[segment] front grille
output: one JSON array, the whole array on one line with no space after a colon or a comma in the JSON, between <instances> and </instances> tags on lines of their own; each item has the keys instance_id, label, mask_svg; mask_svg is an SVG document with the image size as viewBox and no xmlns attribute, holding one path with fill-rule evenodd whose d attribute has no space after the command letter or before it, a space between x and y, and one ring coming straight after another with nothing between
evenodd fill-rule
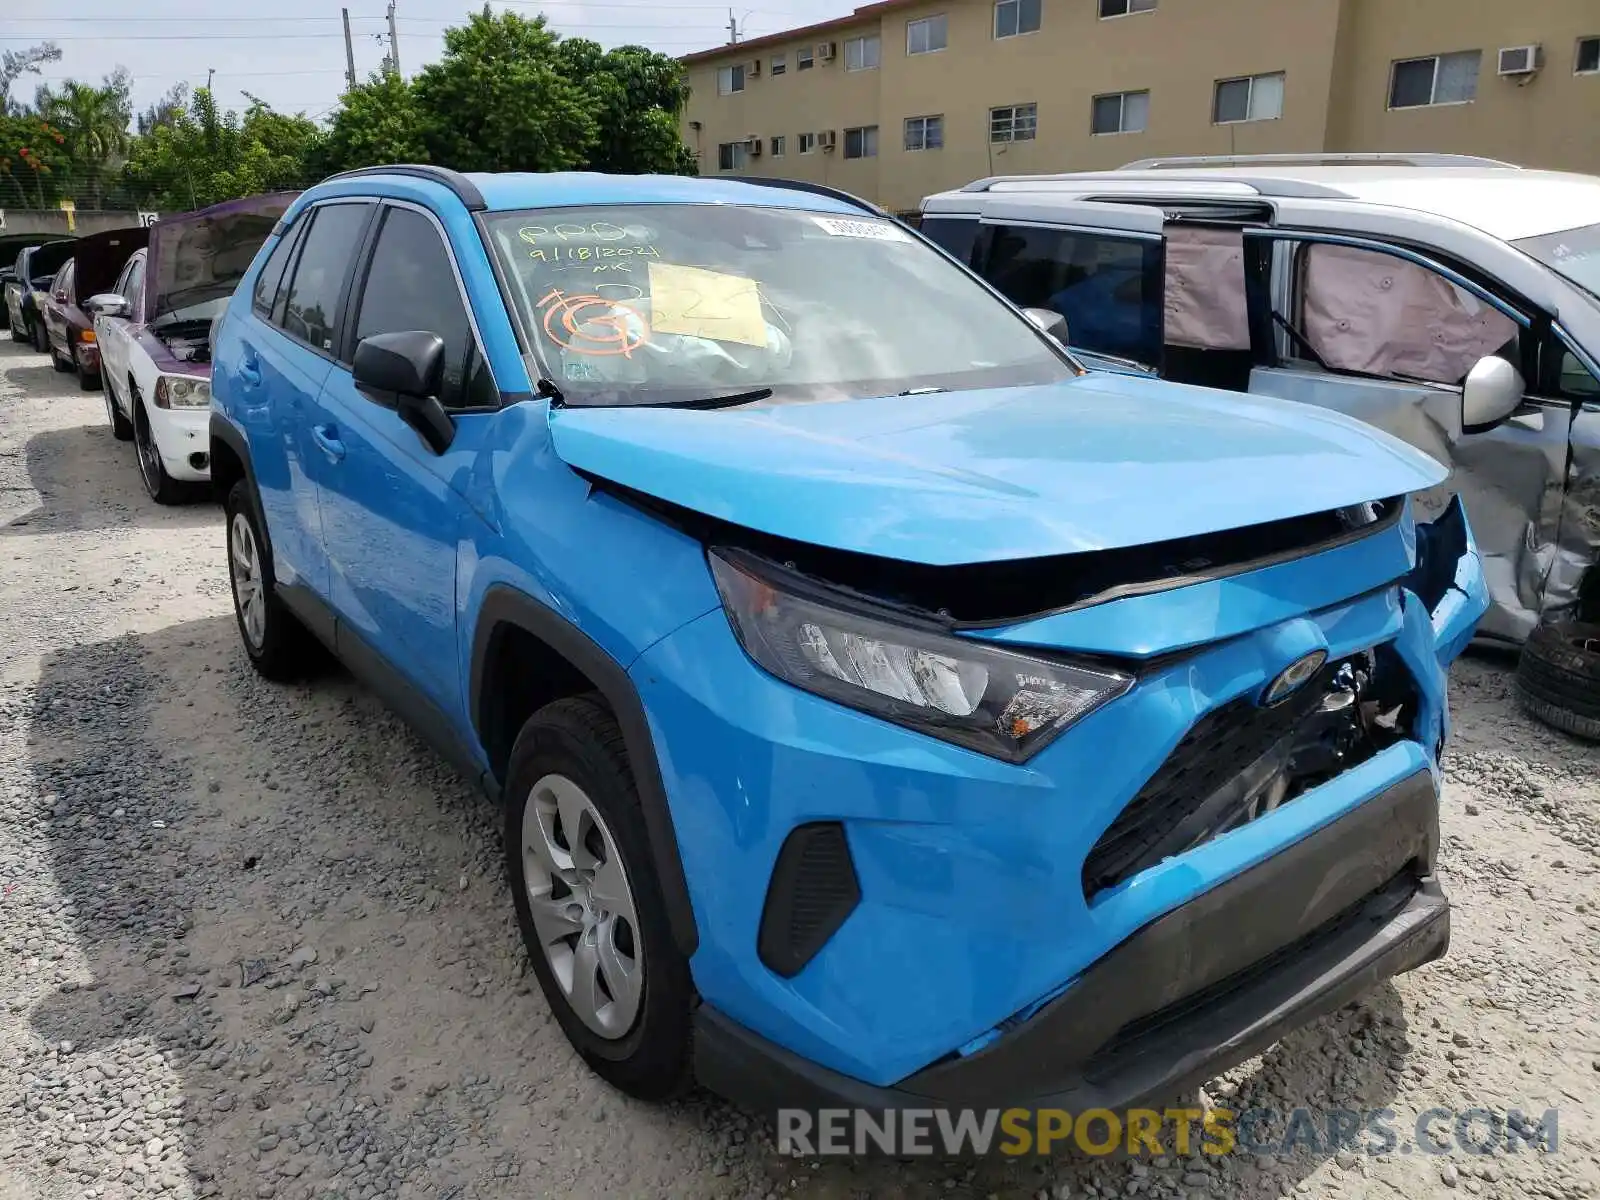
<instances>
[{"instance_id":1,"label":"front grille","mask_svg":"<svg viewBox=\"0 0 1600 1200\"><path fill-rule=\"evenodd\" d=\"M1173 840L1179 826L1222 786L1236 778L1294 732L1319 706L1336 667L1331 665L1282 703L1270 708L1260 707L1251 693L1235 699L1203 716L1188 732L1159 769L1096 842L1085 861L1081 878L1087 899L1186 848Z\"/></svg>"}]
</instances>

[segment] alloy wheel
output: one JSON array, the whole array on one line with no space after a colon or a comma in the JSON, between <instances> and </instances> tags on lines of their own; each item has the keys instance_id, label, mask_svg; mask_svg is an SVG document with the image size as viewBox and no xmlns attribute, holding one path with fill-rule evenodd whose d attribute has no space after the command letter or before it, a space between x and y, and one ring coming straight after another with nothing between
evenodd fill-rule
<instances>
[{"instance_id":1,"label":"alloy wheel","mask_svg":"<svg viewBox=\"0 0 1600 1200\"><path fill-rule=\"evenodd\" d=\"M532 920L542 952L566 1001L585 1026L608 1041L626 1036L637 1018L644 992L644 961L635 901L615 838L588 794L568 777L550 773L534 783L522 819L522 861Z\"/></svg>"},{"instance_id":2,"label":"alloy wheel","mask_svg":"<svg viewBox=\"0 0 1600 1200\"><path fill-rule=\"evenodd\" d=\"M253 531L247 518L242 512L235 512L230 523L230 573L235 597L245 634L252 648L259 650L264 643L266 622L266 600L259 553Z\"/></svg>"},{"instance_id":3,"label":"alloy wheel","mask_svg":"<svg viewBox=\"0 0 1600 1200\"><path fill-rule=\"evenodd\" d=\"M154 442L148 419L136 419L135 438L136 452L142 477L150 494L154 497L161 487L163 469L160 464L159 453Z\"/></svg>"}]
</instances>

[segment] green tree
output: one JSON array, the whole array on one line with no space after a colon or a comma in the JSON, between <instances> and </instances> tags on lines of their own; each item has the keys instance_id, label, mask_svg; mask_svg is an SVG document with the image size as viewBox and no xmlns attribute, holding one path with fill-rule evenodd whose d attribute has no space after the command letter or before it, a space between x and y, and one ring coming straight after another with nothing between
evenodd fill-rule
<instances>
[{"instance_id":1,"label":"green tree","mask_svg":"<svg viewBox=\"0 0 1600 1200\"><path fill-rule=\"evenodd\" d=\"M66 194L71 160L65 146L65 135L37 115L0 115L0 208L8 205L20 208L51 208Z\"/></svg>"},{"instance_id":2,"label":"green tree","mask_svg":"<svg viewBox=\"0 0 1600 1200\"><path fill-rule=\"evenodd\" d=\"M71 79L59 89L41 88L39 114L62 133L71 159L75 199L100 207L104 197L106 179L130 146L129 76L119 68L100 87Z\"/></svg>"},{"instance_id":3,"label":"green tree","mask_svg":"<svg viewBox=\"0 0 1600 1200\"><path fill-rule=\"evenodd\" d=\"M585 89L597 118L598 135L582 164L590 169L613 173L697 174L697 165L680 132L680 119L690 93L685 72L679 61L641 46L622 46L607 52L588 39L566 39L558 46L566 75Z\"/></svg>"},{"instance_id":4,"label":"green tree","mask_svg":"<svg viewBox=\"0 0 1600 1200\"><path fill-rule=\"evenodd\" d=\"M138 136L147 136L156 126L172 125L179 115L188 109L189 97L189 85L183 81L175 84L157 101L140 112L135 120Z\"/></svg>"},{"instance_id":5,"label":"green tree","mask_svg":"<svg viewBox=\"0 0 1600 1200\"><path fill-rule=\"evenodd\" d=\"M20 50L0 52L0 116L15 115L24 115L25 109L10 98L12 85L25 74L39 74L42 65L60 60L63 52L53 43L48 41Z\"/></svg>"},{"instance_id":6,"label":"green tree","mask_svg":"<svg viewBox=\"0 0 1600 1200\"><path fill-rule=\"evenodd\" d=\"M581 167L599 133L589 94L564 71L556 34L549 30L542 16L529 19L512 12L493 13L487 5L464 26L446 30L443 58L425 67L413 83L429 160L463 171L553 171Z\"/></svg>"},{"instance_id":7,"label":"green tree","mask_svg":"<svg viewBox=\"0 0 1600 1200\"><path fill-rule=\"evenodd\" d=\"M320 178L340 171L385 163L429 161L422 134L422 121L414 87L392 72L372 75L368 82L347 90L323 140L308 163L307 179Z\"/></svg>"}]
</instances>

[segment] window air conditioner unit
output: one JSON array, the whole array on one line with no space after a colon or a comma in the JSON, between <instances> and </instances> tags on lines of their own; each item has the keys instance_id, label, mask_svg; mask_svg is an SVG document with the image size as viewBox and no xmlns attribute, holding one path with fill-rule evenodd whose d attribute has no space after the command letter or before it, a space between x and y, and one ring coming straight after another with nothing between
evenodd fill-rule
<instances>
[{"instance_id":1,"label":"window air conditioner unit","mask_svg":"<svg viewBox=\"0 0 1600 1200\"><path fill-rule=\"evenodd\" d=\"M1540 70L1543 64L1542 49L1539 45L1525 45L1521 46L1501 48L1498 52L1498 75L1504 77L1530 76Z\"/></svg>"},{"instance_id":2,"label":"window air conditioner unit","mask_svg":"<svg viewBox=\"0 0 1600 1200\"><path fill-rule=\"evenodd\" d=\"M835 58L836 48L835 42L825 42L817 44L816 51L816 56L819 60L826 61L830 61Z\"/></svg>"},{"instance_id":3,"label":"window air conditioner unit","mask_svg":"<svg viewBox=\"0 0 1600 1200\"><path fill-rule=\"evenodd\" d=\"M745 73L749 77L760 77L761 73L761 61L759 60L753 60L746 65Z\"/></svg>"},{"instance_id":4,"label":"window air conditioner unit","mask_svg":"<svg viewBox=\"0 0 1600 1200\"><path fill-rule=\"evenodd\" d=\"M826 130L818 133L818 143L823 151L831 151L835 148L836 138L835 130Z\"/></svg>"},{"instance_id":5,"label":"window air conditioner unit","mask_svg":"<svg viewBox=\"0 0 1600 1200\"><path fill-rule=\"evenodd\" d=\"M746 144L747 153L749 157L760 157L762 153L762 138L758 135L753 134L747 135Z\"/></svg>"}]
</instances>

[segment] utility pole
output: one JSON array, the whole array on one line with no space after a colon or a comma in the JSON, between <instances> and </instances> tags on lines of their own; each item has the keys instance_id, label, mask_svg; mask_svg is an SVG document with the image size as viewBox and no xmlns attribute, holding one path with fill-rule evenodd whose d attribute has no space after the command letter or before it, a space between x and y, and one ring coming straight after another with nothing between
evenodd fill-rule
<instances>
[{"instance_id":1,"label":"utility pole","mask_svg":"<svg viewBox=\"0 0 1600 1200\"><path fill-rule=\"evenodd\" d=\"M353 52L351 29L348 8L342 8L342 13L344 38L347 62L347 88L353 90L357 85Z\"/></svg>"},{"instance_id":2,"label":"utility pole","mask_svg":"<svg viewBox=\"0 0 1600 1200\"><path fill-rule=\"evenodd\" d=\"M730 6L729 13L729 24L730 44L738 44L740 37L737 20L733 10Z\"/></svg>"},{"instance_id":3,"label":"utility pole","mask_svg":"<svg viewBox=\"0 0 1600 1200\"><path fill-rule=\"evenodd\" d=\"M396 23L396 7L394 0L390 0L387 7L387 15L390 44L390 61L395 75L400 75L400 61L398 55L398 41Z\"/></svg>"},{"instance_id":4,"label":"utility pole","mask_svg":"<svg viewBox=\"0 0 1600 1200\"><path fill-rule=\"evenodd\" d=\"M214 68L208 68L208 79L206 87L208 92L212 91L212 86L215 72Z\"/></svg>"}]
</instances>

